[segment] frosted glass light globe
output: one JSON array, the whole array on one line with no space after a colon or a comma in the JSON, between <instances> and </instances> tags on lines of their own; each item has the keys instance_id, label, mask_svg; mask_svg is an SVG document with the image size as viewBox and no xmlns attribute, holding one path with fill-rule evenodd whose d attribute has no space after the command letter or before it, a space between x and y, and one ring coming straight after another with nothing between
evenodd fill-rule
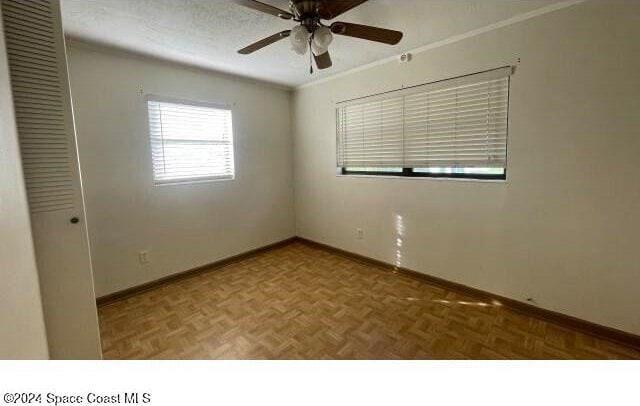
<instances>
[{"instance_id":1,"label":"frosted glass light globe","mask_svg":"<svg viewBox=\"0 0 640 406\"><path fill-rule=\"evenodd\" d=\"M302 55L306 54L308 47L308 43L310 34L304 26L298 25L291 30L290 37L291 42L293 50L298 54Z\"/></svg>"},{"instance_id":2,"label":"frosted glass light globe","mask_svg":"<svg viewBox=\"0 0 640 406\"><path fill-rule=\"evenodd\" d=\"M330 45L333 39L333 36L329 28L325 27L320 27L315 30L313 36L313 40L311 44L312 49L313 53L317 56L321 55L327 52Z\"/></svg>"}]
</instances>

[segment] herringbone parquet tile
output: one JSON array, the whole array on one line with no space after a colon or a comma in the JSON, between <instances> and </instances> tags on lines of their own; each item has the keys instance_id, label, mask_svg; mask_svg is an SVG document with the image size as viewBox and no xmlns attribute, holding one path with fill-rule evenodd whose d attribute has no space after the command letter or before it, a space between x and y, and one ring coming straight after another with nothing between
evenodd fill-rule
<instances>
[{"instance_id":1,"label":"herringbone parquet tile","mask_svg":"<svg viewBox=\"0 0 640 406\"><path fill-rule=\"evenodd\" d=\"M513 312L499 306L436 287L404 275L397 274L301 243L297 242L212 271L173 283L100 308L99 312L104 355L108 359L593 359L640 358L639 351Z\"/></svg>"}]
</instances>

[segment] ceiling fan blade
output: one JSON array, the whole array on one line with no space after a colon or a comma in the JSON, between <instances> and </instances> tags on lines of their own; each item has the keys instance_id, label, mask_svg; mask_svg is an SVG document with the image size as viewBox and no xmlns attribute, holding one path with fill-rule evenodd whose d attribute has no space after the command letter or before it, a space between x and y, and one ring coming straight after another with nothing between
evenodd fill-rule
<instances>
[{"instance_id":1,"label":"ceiling fan blade","mask_svg":"<svg viewBox=\"0 0 640 406\"><path fill-rule=\"evenodd\" d=\"M238 53L243 54L249 54L278 41L282 39L290 36L290 30L285 30L256 42L238 51Z\"/></svg>"},{"instance_id":2,"label":"ceiling fan blade","mask_svg":"<svg viewBox=\"0 0 640 406\"><path fill-rule=\"evenodd\" d=\"M403 36L402 32L391 30L365 25L341 22L336 22L330 25L330 28L333 34L349 36L372 41L379 42L391 45L395 45L400 42Z\"/></svg>"},{"instance_id":3,"label":"ceiling fan blade","mask_svg":"<svg viewBox=\"0 0 640 406\"><path fill-rule=\"evenodd\" d=\"M234 0L235 3L252 9L256 10L279 17L288 20L294 17L291 13L272 6L255 0Z\"/></svg>"},{"instance_id":4,"label":"ceiling fan blade","mask_svg":"<svg viewBox=\"0 0 640 406\"><path fill-rule=\"evenodd\" d=\"M332 63L330 55L328 51L323 54L316 56L314 53L314 58L318 69L326 69L332 66Z\"/></svg>"},{"instance_id":5,"label":"ceiling fan blade","mask_svg":"<svg viewBox=\"0 0 640 406\"><path fill-rule=\"evenodd\" d=\"M321 5L318 8L318 12L321 19L331 20L344 13L364 3L369 0L323 0Z\"/></svg>"}]
</instances>

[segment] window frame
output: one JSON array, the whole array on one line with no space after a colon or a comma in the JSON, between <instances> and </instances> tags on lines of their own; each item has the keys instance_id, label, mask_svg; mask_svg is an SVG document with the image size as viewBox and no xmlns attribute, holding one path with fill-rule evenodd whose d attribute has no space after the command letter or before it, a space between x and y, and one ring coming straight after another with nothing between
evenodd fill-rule
<instances>
[{"instance_id":1,"label":"window frame","mask_svg":"<svg viewBox=\"0 0 640 406\"><path fill-rule=\"evenodd\" d=\"M237 165L235 134L235 123L233 119L235 112L236 103L213 102L197 100L178 98L153 94L146 94L144 97L144 103L147 116L147 136L150 156L151 176L154 187L173 186L216 182L233 181L236 179ZM231 152L232 166L233 170L230 176L214 176L187 177L161 181L157 181L154 169L152 137L151 132L151 124L148 118L150 101L152 102L178 104L188 106L208 108L229 111L231 114Z\"/></svg>"},{"instance_id":2,"label":"window frame","mask_svg":"<svg viewBox=\"0 0 640 406\"><path fill-rule=\"evenodd\" d=\"M494 181L507 182L509 155L510 115L511 109L511 77L515 70L513 66L509 65L471 73L453 77L401 88L343 101L338 103L346 103L364 99L382 96L396 92L400 92L419 87L473 76L508 68L513 71L508 75L506 117L506 131L507 137L505 141L505 162L502 174L477 174L416 172L413 170L420 168L403 167L401 172L383 171L356 171L350 170L346 167L337 166L337 176L361 176L403 178L454 180L487 181ZM338 157L338 145L336 145L336 157ZM444 166L441 168L456 168L452 166ZM339 121L336 115L336 124Z\"/></svg>"},{"instance_id":3,"label":"window frame","mask_svg":"<svg viewBox=\"0 0 640 406\"><path fill-rule=\"evenodd\" d=\"M507 169L505 166L503 174L494 175L492 174L473 174L439 173L415 172L413 168L402 168L402 172L380 171L354 171L350 170L346 167L339 167L339 175L344 176L371 176L407 178L428 178L451 179L484 180L493 180L506 181L507 173Z\"/></svg>"}]
</instances>

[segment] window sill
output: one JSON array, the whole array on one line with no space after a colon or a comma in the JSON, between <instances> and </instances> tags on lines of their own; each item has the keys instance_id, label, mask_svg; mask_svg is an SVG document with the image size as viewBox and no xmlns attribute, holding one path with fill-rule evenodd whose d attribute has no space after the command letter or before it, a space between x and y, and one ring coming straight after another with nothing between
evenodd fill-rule
<instances>
[{"instance_id":1,"label":"window sill","mask_svg":"<svg viewBox=\"0 0 640 406\"><path fill-rule=\"evenodd\" d=\"M487 179L465 178L434 177L424 176L405 176L383 175L373 175L351 174L336 174L336 177L343 178L341 177L348 178L352 177L355 178L366 178L383 179L406 180L415 180L442 181L467 182L494 183L504 184L508 183L506 179Z\"/></svg>"},{"instance_id":2,"label":"window sill","mask_svg":"<svg viewBox=\"0 0 640 406\"><path fill-rule=\"evenodd\" d=\"M158 183L154 182L154 187L173 186L189 185L216 182L232 181L235 180L235 177L226 177L224 178L209 178L189 180L179 180L168 182L160 182Z\"/></svg>"}]
</instances>

